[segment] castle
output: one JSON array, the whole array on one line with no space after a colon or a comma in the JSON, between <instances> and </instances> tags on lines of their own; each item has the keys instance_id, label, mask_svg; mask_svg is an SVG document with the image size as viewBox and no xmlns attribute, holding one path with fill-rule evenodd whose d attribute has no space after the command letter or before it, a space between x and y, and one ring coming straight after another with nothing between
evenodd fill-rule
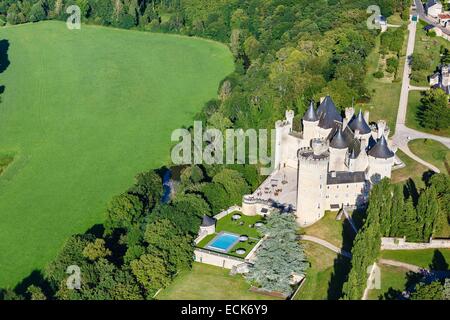
<instances>
[{"instance_id":1,"label":"castle","mask_svg":"<svg viewBox=\"0 0 450 320\"><path fill-rule=\"evenodd\" d=\"M447 65L441 65L438 72L434 73L430 78L430 85L433 89L440 88L446 92L448 94L450 94L450 83L449 66Z\"/></svg>"},{"instance_id":2,"label":"castle","mask_svg":"<svg viewBox=\"0 0 450 320\"><path fill-rule=\"evenodd\" d=\"M355 206L366 202L371 185L386 177L390 177L395 155L387 140L389 129L384 121L378 121L377 125L369 125L369 112L355 114L353 107L345 109L345 119L339 114L331 97L324 97L316 111L312 101L302 118L303 132L293 131L294 111L286 111L286 120L276 122L274 171L253 194L244 196L242 206L243 213L248 215L265 214L271 208L275 207L295 213L297 222L302 226L310 225L322 218L326 210L338 210L345 206Z\"/></svg>"}]
</instances>

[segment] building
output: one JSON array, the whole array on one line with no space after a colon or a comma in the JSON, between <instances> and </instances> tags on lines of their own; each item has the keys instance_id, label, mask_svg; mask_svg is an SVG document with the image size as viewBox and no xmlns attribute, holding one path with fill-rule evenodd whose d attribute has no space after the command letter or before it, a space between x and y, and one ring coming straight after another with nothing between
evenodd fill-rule
<instances>
[{"instance_id":1,"label":"building","mask_svg":"<svg viewBox=\"0 0 450 320\"><path fill-rule=\"evenodd\" d=\"M387 31L388 27L387 21L385 17L381 15L375 17L375 24L380 27L381 31L382 32L383 32Z\"/></svg>"},{"instance_id":2,"label":"building","mask_svg":"<svg viewBox=\"0 0 450 320\"><path fill-rule=\"evenodd\" d=\"M313 101L302 118L302 132L294 132L293 127L294 112L287 111L285 120L276 122L274 171L253 194L244 196L242 207L243 213L251 215L259 214L268 207L275 207L296 213L297 223L303 226L310 225L322 218L326 210L338 210L345 206L355 206L366 202L371 185L378 182L385 177L390 177L395 155L387 140L389 129L384 121L379 121L377 125L369 126L369 112L355 114L353 107L345 109L345 118L338 111L331 97L326 96L316 110Z\"/></svg>"},{"instance_id":3,"label":"building","mask_svg":"<svg viewBox=\"0 0 450 320\"><path fill-rule=\"evenodd\" d=\"M443 5L437 0L428 0L424 7L427 15L434 18L438 18L438 15L442 13L443 11Z\"/></svg>"},{"instance_id":4,"label":"building","mask_svg":"<svg viewBox=\"0 0 450 320\"><path fill-rule=\"evenodd\" d=\"M430 85L431 88L435 89L439 88L443 90L448 94L450 94L450 86L449 88L450 79L449 70L450 66L448 65L441 65L438 70L439 71L435 73L431 76L430 77L429 81Z\"/></svg>"},{"instance_id":5,"label":"building","mask_svg":"<svg viewBox=\"0 0 450 320\"><path fill-rule=\"evenodd\" d=\"M450 17L450 13L446 12L438 15L438 20L440 25L446 28L450 28L450 23L449 25Z\"/></svg>"}]
</instances>

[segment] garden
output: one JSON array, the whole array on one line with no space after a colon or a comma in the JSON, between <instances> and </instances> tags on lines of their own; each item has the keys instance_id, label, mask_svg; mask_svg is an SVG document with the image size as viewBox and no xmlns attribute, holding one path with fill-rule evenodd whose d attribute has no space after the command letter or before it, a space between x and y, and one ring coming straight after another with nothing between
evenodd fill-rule
<instances>
[{"instance_id":1,"label":"garden","mask_svg":"<svg viewBox=\"0 0 450 320\"><path fill-rule=\"evenodd\" d=\"M198 243L197 247L205 249L210 249L210 245L214 242L219 241L221 235L236 235L240 239L231 247L227 248L226 252L220 252L232 256L242 258L248 255L248 254L259 241L261 239L261 235L257 228L264 223L264 218L258 215L256 216L247 216L237 211L235 211L223 217L217 221L215 233L207 236Z\"/></svg>"}]
</instances>

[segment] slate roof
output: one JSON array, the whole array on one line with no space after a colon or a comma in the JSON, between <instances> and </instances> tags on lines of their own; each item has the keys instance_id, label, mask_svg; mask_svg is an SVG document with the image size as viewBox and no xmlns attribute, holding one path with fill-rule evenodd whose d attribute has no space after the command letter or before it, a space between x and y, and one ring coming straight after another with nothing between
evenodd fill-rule
<instances>
[{"instance_id":1,"label":"slate roof","mask_svg":"<svg viewBox=\"0 0 450 320\"><path fill-rule=\"evenodd\" d=\"M314 109L314 103L312 100L308 108L308 109L305 113L303 117L303 120L306 121L314 122L319 120L319 118L315 110Z\"/></svg>"},{"instance_id":2,"label":"slate roof","mask_svg":"<svg viewBox=\"0 0 450 320\"><path fill-rule=\"evenodd\" d=\"M344 135L341 127L339 127L337 131L333 137L330 142L330 147L337 149L343 149L348 148L350 141Z\"/></svg>"},{"instance_id":3,"label":"slate roof","mask_svg":"<svg viewBox=\"0 0 450 320\"><path fill-rule=\"evenodd\" d=\"M385 159L390 158L394 156L394 152L392 152L389 148L386 140L383 134L381 137L375 145L369 150L368 155L377 158L383 158Z\"/></svg>"},{"instance_id":4,"label":"slate roof","mask_svg":"<svg viewBox=\"0 0 450 320\"><path fill-rule=\"evenodd\" d=\"M335 176L333 178L333 173L328 173L327 178L327 183L328 185L341 184L347 184L364 182L366 180L365 177L365 172L361 171L362 172L356 172L336 171L338 172L334 172Z\"/></svg>"},{"instance_id":5,"label":"slate roof","mask_svg":"<svg viewBox=\"0 0 450 320\"><path fill-rule=\"evenodd\" d=\"M208 227L214 225L215 225L216 221L216 219L208 216L204 214L201 226L204 227Z\"/></svg>"},{"instance_id":6,"label":"slate roof","mask_svg":"<svg viewBox=\"0 0 450 320\"><path fill-rule=\"evenodd\" d=\"M355 133L355 130L359 130L360 134L366 134L371 132L371 130L369 126L365 120L363 116L362 111L360 110L357 117L355 117L350 121L349 126Z\"/></svg>"},{"instance_id":7,"label":"slate roof","mask_svg":"<svg viewBox=\"0 0 450 320\"><path fill-rule=\"evenodd\" d=\"M325 98L319 106L317 110L317 113L319 117L319 127L326 129L329 129L334 127L336 122L341 122L342 124L342 117L337 110L337 109L333 101L330 96L326 96Z\"/></svg>"},{"instance_id":8,"label":"slate roof","mask_svg":"<svg viewBox=\"0 0 450 320\"><path fill-rule=\"evenodd\" d=\"M434 29L432 28L436 28L434 27L436 26L430 24L426 25L423 29L424 31L428 31Z\"/></svg>"}]
</instances>

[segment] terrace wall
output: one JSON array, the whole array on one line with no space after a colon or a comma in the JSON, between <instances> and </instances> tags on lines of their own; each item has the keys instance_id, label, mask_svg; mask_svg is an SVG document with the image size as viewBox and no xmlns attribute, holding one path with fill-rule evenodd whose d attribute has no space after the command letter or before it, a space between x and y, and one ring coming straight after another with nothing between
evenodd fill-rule
<instances>
[{"instance_id":1,"label":"terrace wall","mask_svg":"<svg viewBox=\"0 0 450 320\"><path fill-rule=\"evenodd\" d=\"M203 249L198 248L194 250L195 260L197 262L203 263L220 267L228 269L232 269L232 268L245 263L244 259L229 256Z\"/></svg>"}]
</instances>

